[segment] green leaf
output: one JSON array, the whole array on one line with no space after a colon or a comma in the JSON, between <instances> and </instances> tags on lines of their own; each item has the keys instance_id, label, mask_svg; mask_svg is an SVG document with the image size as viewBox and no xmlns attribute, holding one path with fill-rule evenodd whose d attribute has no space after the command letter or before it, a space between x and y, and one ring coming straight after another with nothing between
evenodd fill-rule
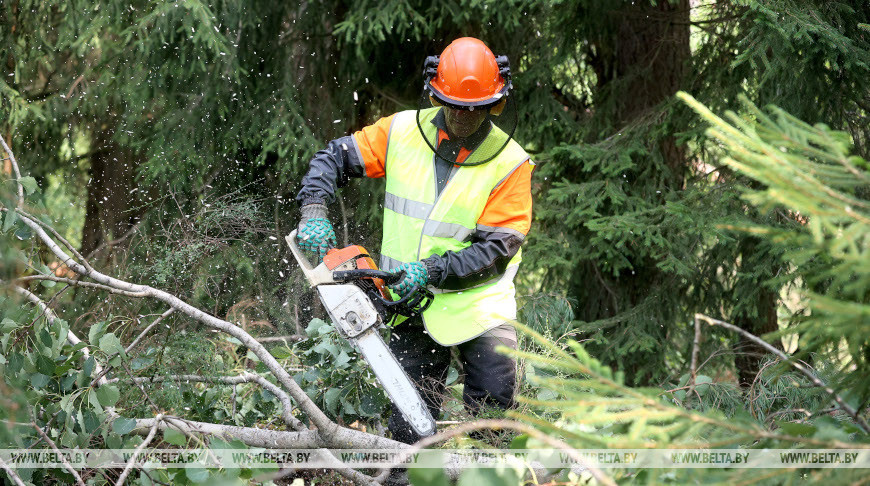
<instances>
[{"instance_id":1,"label":"green leaf","mask_svg":"<svg viewBox=\"0 0 870 486\"><path fill-rule=\"evenodd\" d=\"M329 388L324 394L324 402L327 408L333 415L337 414L339 402L338 400L341 390L337 388Z\"/></svg>"},{"instance_id":2,"label":"green leaf","mask_svg":"<svg viewBox=\"0 0 870 486\"><path fill-rule=\"evenodd\" d=\"M356 414L356 410L354 406L351 402L342 397L341 396L340 401L342 405L342 413L348 415L352 415Z\"/></svg>"},{"instance_id":3,"label":"green leaf","mask_svg":"<svg viewBox=\"0 0 870 486\"><path fill-rule=\"evenodd\" d=\"M163 433L163 438L164 442L174 445L179 446L184 446L187 442L187 437L181 432L177 430L173 429L166 429Z\"/></svg>"},{"instance_id":4,"label":"green leaf","mask_svg":"<svg viewBox=\"0 0 870 486\"><path fill-rule=\"evenodd\" d=\"M14 233L15 237L22 241L29 240L33 236L32 232L30 228L26 226L22 226L17 229Z\"/></svg>"},{"instance_id":5,"label":"green leaf","mask_svg":"<svg viewBox=\"0 0 870 486\"><path fill-rule=\"evenodd\" d=\"M522 483L521 479L514 469L504 468L471 468L463 471L458 482L458 486L478 486L482 485L491 486L515 486Z\"/></svg>"},{"instance_id":6,"label":"green leaf","mask_svg":"<svg viewBox=\"0 0 870 486\"><path fill-rule=\"evenodd\" d=\"M87 434L91 434L99 428L101 424L101 420L100 419L95 412L91 410L86 410L83 415L84 429Z\"/></svg>"},{"instance_id":7,"label":"green leaf","mask_svg":"<svg viewBox=\"0 0 870 486\"><path fill-rule=\"evenodd\" d=\"M130 418L118 417L112 424L112 431L117 434L121 435L125 435L131 432L135 428L136 424L136 420Z\"/></svg>"},{"instance_id":8,"label":"green leaf","mask_svg":"<svg viewBox=\"0 0 870 486\"><path fill-rule=\"evenodd\" d=\"M414 468L410 468L408 471L408 476L411 483L415 486L450 486L451 483L442 469ZM484 486L484 484L479 484L478 486Z\"/></svg>"},{"instance_id":9,"label":"green leaf","mask_svg":"<svg viewBox=\"0 0 870 486\"><path fill-rule=\"evenodd\" d=\"M33 194L38 189L38 185L36 179L31 176L21 177L18 181L23 187L27 195Z\"/></svg>"},{"instance_id":10,"label":"green leaf","mask_svg":"<svg viewBox=\"0 0 870 486\"><path fill-rule=\"evenodd\" d=\"M33 387L39 389L40 389L49 383L49 377L44 374L38 372L31 375L30 381Z\"/></svg>"},{"instance_id":11,"label":"green leaf","mask_svg":"<svg viewBox=\"0 0 870 486\"><path fill-rule=\"evenodd\" d=\"M294 355L293 354L290 348L286 346L277 346L279 347L271 348L270 353L277 359L284 359Z\"/></svg>"},{"instance_id":12,"label":"green leaf","mask_svg":"<svg viewBox=\"0 0 870 486\"><path fill-rule=\"evenodd\" d=\"M12 353L8 355L8 364L6 369L7 373L15 374L22 369L24 362L24 358L21 354L17 353Z\"/></svg>"},{"instance_id":13,"label":"green leaf","mask_svg":"<svg viewBox=\"0 0 870 486\"><path fill-rule=\"evenodd\" d=\"M97 344L99 339L104 335L107 327L107 322L102 321L91 325L88 334L88 340L92 345Z\"/></svg>"},{"instance_id":14,"label":"green leaf","mask_svg":"<svg viewBox=\"0 0 870 486\"><path fill-rule=\"evenodd\" d=\"M99 348L106 353L110 355L117 353L121 356L126 356L122 345L118 337L113 333L108 333L99 339Z\"/></svg>"},{"instance_id":15,"label":"green leaf","mask_svg":"<svg viewBox=\"0 0 870 486\"><path fill-rule=\"evenodd\" d=\"M329 326L326 322L320 319L316 318L311 320L309 324L305 330L306 335L310 337L314 337L320 334L319 331L323 326Z\"/></svg>"},{"instance_id":16,"label":"green leaf","mask_svg":"<svg viewBox=\"0 0 870 486\"><path fill-rule=\"evenodd\" d=\"M88 392L88 401L91 405L93 407L101 413L103 411L98 397L95 389L91 388Z\"/></svg>"},{"instance_id":17,"label":"green leaf","mask_svg":"<svg viewBox=\"0 0 870 486\"><path fill-rule=\"evenodd\" d=\"M41 342L46 348L50 348L54 345L54 341L50 333L45 329L41 329L38 334Z\"/></svg>"},{"instance_id":18,"label":"green leaf","mask_svg":"<svg viewBox=\"0 0 870 486\"><path fill-rule=\"evenodd\" d=\"M19 326L16 322L8 318L4 318L0 323L0 332L7 333L15 329Z\"/></svg>"},{"instance_id":19,"label":"green leaf","mask_svg":"<svg viewBox=\"0 0 870 486\"><path fill-rule=\"evenodd\" d=\"M699 395L704 396L708 392L710 388L709 384L713 382L712 378L708 376L704 375L696 375L696 384L695 388L699 394Z\"/></svg>"},{"instance_id":20,"label":"green leaf","mask_svg":"<svg viewBox=\"0 0 870 486\"><path fill-rule=\"evenodd\" d=\"M113 407L118 401L120 397L120 393L117 387L113 385L104 385L99 387L96 392L98 399L100 403L103 407Z\"/></svg>"},{"instance_id":21,"label":"green leaf","mask_svg":"<svg viewBox=\"0 0 870 486\"><path fill-rule=\"evenodd\" d=\"M528 434L522 434L513 438L510 445L510 449L527 449L528 442L530 437Z\"/></svg>"},{"instance_id":22,"label":"green leaf","mask_svg":"<svg viewBox=\"0 0 870 486\"><path fill-rule=\"evenodd\" d=\"M351 361L351 357L342 349L335 362L335 368L344 368Z\"/></svg>"},{"instance_id":23,"label":"green leaf","mask_svg":"<svg viewBox=\"0 0 870 486\"><path fill-rule=\"evenodd\" d=\"M75 383L77 377L76 373L71 375L68 375L63 377L61 381L61 391L65 392L70 391ZM70 365L65 365L64 368L68 368L64 372L69 369Z\"/></svg>"},{"instance_id":24,"label":"green leaf","mask_svg":"<svg viewBox=\"0 0 870 486\"><path fill-rule=\"evenodd\" d=\"M18 218L16 211L8 210L5 214L3 223L2 232L6 232L13 227Z\"/></svg>"},{"instance_id":25,"label":"green leaf","mask_svg":"<svg viewBox=\"0 0 870 486\"><path fill-rule=\"evenodd\" d=\"M83 366L82 371L83 375L90 378L92 374L95 367L95 359L93 356L89 356L85 362Z\"/></svg>"},{"instance_id":26,"label":"green leaf","mask_svg":"<svg viewBox=\"0 0 870 486\"><path fill-rule=\"evenodd\" d=\"M140 370L145 368L151 365L154 361L154 357L136 357L131 362L131 370Z\"/></svg>"},{"instance_id":27,"label":"green leaf","mask_svg":"<svg viewBox=\"0 0 870 486\"><path fill-rule=\"evenodd\" d=\"M452 385L457 380L459 376L459 372L454 367L450 367L448 371L447 377L446 380L445 385L448 386Z\"/></svg>"},{"instance_id":28,"label":"green leaf","mask_svg":"<svg viewBox=\"0 0 870 486\"><path fill-rule=\"evenodd\" d=\"M109 433L105 440L106 446L111 449L119 449L123 447L123 443L122 439L120 435L115 433Z\"/></svg>"},{"instance_id":29,"label":"green leaf","mask_svg":"<svg viewBox=\"0 0 870 486\"><path fill-rule=\"evenodd\" d=\"M187 477L191 482L199 484L208 481L211 472L207 469L201 468L185 468L184 470Z\"/></svg>"}]
</instances>

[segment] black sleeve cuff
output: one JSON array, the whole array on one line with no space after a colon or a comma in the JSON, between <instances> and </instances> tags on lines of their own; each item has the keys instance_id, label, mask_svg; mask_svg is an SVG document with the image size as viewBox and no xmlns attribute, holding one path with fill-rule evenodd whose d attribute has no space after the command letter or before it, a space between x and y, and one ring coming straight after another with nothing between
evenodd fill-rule
<instances>
[{"instance_id":1,"label":"black sleeve cuff","mask_svg":"<svg viewBox=\"0 0 870 486\"><path fill-rule=\"evenodd\" d=\"M300 207L315 204L326 205L326 201L324 198L320 198L315 196L308 196L298 202Z\"/></svg>"},{"instance_id":2,"label":"black sleeve cuff","mask_svg":"<svg viewBox=\"0 0 870 486\"><path fill-rule=\"evenodd\" d=\"M421 261L427 269L428 277L429 275L427 284L431 285L437 288L439 288L444 278L446 271L446 261L438 255L433 255Z\"/></svg>"},{"instance_id":3,"label":"black sleeve cuff","mask_svg":"<svg viewBox=\"0 0 870 486\"><path fill-rule=\"evenodd\" d=\"M525 236L518 232L508 232L496 229L494 231L479 229L474 233L472 245L459 251L448 251L442 255L433 255L422 261L430 272L430 279L437 288L448 290L461 290L471 288L498 277L504 273L510 260L517 253Z\"/></svg>"}]
</instances>

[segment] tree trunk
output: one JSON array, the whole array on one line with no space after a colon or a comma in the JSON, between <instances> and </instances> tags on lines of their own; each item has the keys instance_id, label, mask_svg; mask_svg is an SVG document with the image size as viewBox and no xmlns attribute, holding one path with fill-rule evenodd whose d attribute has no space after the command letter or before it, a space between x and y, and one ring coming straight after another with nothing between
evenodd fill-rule
<instances>
[{"instance_id":1,"label":"tree trunk","mask_svg":"<svg viewBox=\"0 0 870 486\"><path fill-rule=\"evenodd\" d=\"M679 0L675 2L661 1L655 6L626 5L619 13L621 18L617 30L615 76L625 83L624 95L617 97L619 104L617 118L619 124L624 125L643 117L649 110L672 96L680 89L691 54L689 40L690 5L688 0ZM675 184L682 184L682 176L685 166L685 150L677 145L673 136L667 136L660 141L660 150L668 166L673 173Z\"/></svg>"},{"instance_id":2,"label":"tree trunk","mask_svg":"<svg viewBox=\"0 0 870 486\"><path fill-rule=\"evenodd\" d=\"M776 273L776 269L772 268L769 272L761 272L759 268L755 268L756 252L763 250L759 246L760 240L756 237L745 237L740 243L740 254L741 262L738 274L746 275L744 282L737 282L743 287L755 292L754 305L744 306L739 306L739 302L734 302L739 307L732 318L732 322L737 326L757 336L763 335L778 330L777 308L778 300L778 293L763 287L763 282ZM760 369L762 357L768 353L759 345L741 336L738 341L736 348L735 361L738 377L738 383L742 386L750 386L753 382ZM781 343L774 341L773 346L782 349ZM749 292L740 292L742 296ZM733 300L739 300L739 296Z\"/></svg>"},{"instance_id":3,"label":"tree trunk","mask_svg":"<svg viewBox=\"0 0 870 486\"><path fill-rule=\"evenodd\" d=\"M734 324L758 336L778 330L777 317L777 305L778 297L776 293L765 289L759 289L756 305L757 316L752 318L742 315L735 320ZM740 336L735 357L735 365L737 369L739 383L743 388L751 385L759 372L762 358L767 352L759 344ZM778 342L773 342L773 347L782 348Z\"/></svg>"},{"instance_id":4,"label":"tree trunk","mask_svg":"<svg viewBox=\"0 0 870 486\"><path fill-rule=\"evenodd\" d=\"M607 115L616 129L641 122L680 89L691 55L689 43L689 0L678 0L674 2L662 1L654 6L641 2L622 2L610 12L611 24L602 27L603 37L591 39L590 64L596 73L597 85L593 108L597 110L611 110ZM663 287L665 278L654 259L638 257L632 264L634 269L615 276L592 271L595 262L578 267L571 289L580 302L577 318L588 322L608 318L633 308L642 303L654 289ZM647 349L634 337L642 325L644 333L656 334L655 340L665 343L667 330L654 323L661 316L641 315L615 325L607 332L621 343L595 347L594 354L608 364L625 371L627 383L648 384L650 369L661 369L657 364L663 361L662 348ZM684 148L677 146L674 136L664 136L653 142L649 156L640 164L658 164L657 160L664 160L664 166L657 168L665 184L675 189L682 187L687 165ZM626 356L628 352L632 358L615 361L614 356Z\"/></svg>"},{"instance_id":5,"label":"tree trunk","mask_svg":"<svg viewBox=\"0 0 870 486\"><path fill-rule=\"evenodd\" d=\"M81 254L89 254L105 243L121 236L134 225L143 212L137 207L139 200L137 186L135 182L135 171L140 159L131 150L118 146L112 139L112 130L98 131L93 144L95 148L90 158L91 165L89 171L90 180L87 185L86 213L82 236Z\"/></svg>"}]
</instances>

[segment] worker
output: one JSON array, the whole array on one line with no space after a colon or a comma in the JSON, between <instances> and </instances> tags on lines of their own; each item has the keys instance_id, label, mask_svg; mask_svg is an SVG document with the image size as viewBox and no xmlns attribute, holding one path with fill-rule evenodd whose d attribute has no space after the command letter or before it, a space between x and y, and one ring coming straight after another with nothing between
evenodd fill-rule
<instances>
[{"instance_id":1,"label":"worker","mask_svg":"<svg viewBox=\"0 0 870 486\"><path fill-rule=\"evenodd\" d=\"M422 315L407 320L393 328L388 345L411 379L416 382L433 416L438 418L453 346L457 347L465 375L463 401L473 415L485 407L511 408L516 385L515 361L494 349L500 345L516 349L516 306L514 280L521 257L520 246L529 231L532 211L531 180L534 163L515 140L495 123L509 105L511 84L507 57L496 57L482 41L467 37L454 40L439 57L429 56L424 67L424 98L429 106L389 115L351 135L335 139L313 157L297 198L302 210L296 238L300 248L316 252L321 259L336 242L334 229L327 217L328 205L335 201L335 191L353 177L386 178L380 268L404 277L389 287L399 298L424 285L434 292L434 301ZM411 444L420 439L394 406L388 425L394 439Z\"/></svg>"}]
</instances>

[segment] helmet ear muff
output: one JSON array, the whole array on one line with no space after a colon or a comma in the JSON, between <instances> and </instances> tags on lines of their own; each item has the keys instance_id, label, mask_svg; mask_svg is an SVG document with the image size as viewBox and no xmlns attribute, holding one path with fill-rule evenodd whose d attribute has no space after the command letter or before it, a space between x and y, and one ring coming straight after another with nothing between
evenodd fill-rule
<instances>
[{"instance_id":1,"label":"helmet ear muff","mask_svg":"<svg viewBox=\"0 0 870 486\"><path fill-rule=\"evenodd\" d=\"M439 101L432 96L430 94L429 98L430 102L431 103L433 107L439 107L444 106Z\"/></svg>"},{"instance_id":2,"label":"helmet ear muff","mask_svg":"<svg viewBox=\"0 0 870 486\"><path fill-rule=\"evenodd\" d=\"M440 56L427 56L424 62L423 73L423 78L424 86L428 84L431 80L437 76L437 71L440 60Z\"/></svg>"},{"instance_id":3,"label":"helmet ear muff","mask_svg":"<svg viewBox=\"0 0 870 486\"><path fill-rule=\"evenodd\" d=\"M494 116L500 116L505 107L507 102L507 98L505 96L503 99L491 108L490 109L490 113Z\"/></svg>"}]
</instances>

